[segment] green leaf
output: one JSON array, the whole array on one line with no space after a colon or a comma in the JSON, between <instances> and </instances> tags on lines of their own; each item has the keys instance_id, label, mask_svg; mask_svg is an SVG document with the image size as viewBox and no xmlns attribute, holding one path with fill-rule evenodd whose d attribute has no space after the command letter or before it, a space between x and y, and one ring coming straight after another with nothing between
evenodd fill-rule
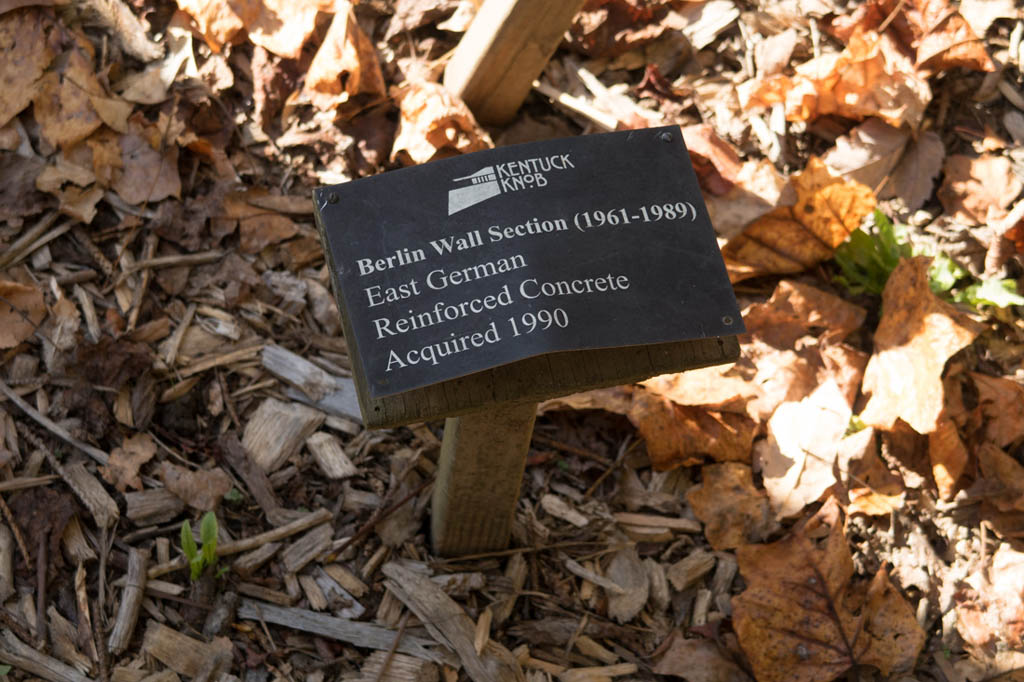
<instances>
[{"instance_id":1,"label":"green leaf","mask_svg":"<svg viewBox=\"0 0 1024 682\"><path fill-rule=\"evenodd\" d=\"M244 498L241 492L237 488L233 487L223 496L224 500L230 503L236 503L241 502Z\"/></svg>"},{"instance_id":2,"label":"green leaf","mask_svg":"<svg viewBox=\"0 0 1024 682\"><path fill-rule=\"evenodd\" d=\"M202 554L207 565L213 566L216 562L216 553L218 529L217 519L215 515L212 511L206 513L201 520L200 535L203 544L202 549Z\"/></svg>"},{"instance_id":3,"label":"green leaf","mask_svg":"<svg viewBox=\"0 0 1024 682\"><path fill-rule=\"evenodd\" d=\"M12 665L7 665L3 664L5 665L0 665L0 676L8 676L12 669Z\"/></svg>"},{"instance_id":4,"label":"green leaf","mask_svg":"<svg viewBox=\"0 0 1024 682\"><path fill-rule=\"evenodd\" d=\"M193 536L189 522L187 519L183 521L181 529L181 540L182 550L191 563L198 555L198 547Z\"/></svg>"},{"instance_id":5,"label":"green leaf","mask_svg":"<svg viewBox=\"0 0 1024 682\"><path fill-rule=\"evenodd\" d=\"M1017 293L1017 283L1014 279L994 280L983 281L969 286L954 298L959 302L965 302L975 306L982 305L991 305L1002 308L1014 305L1024 305L1024 298Z\"/></svg>"},{"instance_id":6,"label":"green leaf","mask_svg":"<svg viewBox=\"0 0 1024 682\"><path fill-rule=\"evenodd\" d=\"M960 279L964 278L968 273L947 255L939 252L934 258L929 270L929 284L932 291L937 294L950 291Z\"/></svg>"},{"instance_id":7,"label":"green leaf","mask_svg":"<svg viewBox=\"0 0 1024 682\"><path fill-rule=\"evenodd\" d=\"M191 580L195 581L199 579L204 569L204 560L200 555L189 561Z\"/></svg>"}]
</instances>

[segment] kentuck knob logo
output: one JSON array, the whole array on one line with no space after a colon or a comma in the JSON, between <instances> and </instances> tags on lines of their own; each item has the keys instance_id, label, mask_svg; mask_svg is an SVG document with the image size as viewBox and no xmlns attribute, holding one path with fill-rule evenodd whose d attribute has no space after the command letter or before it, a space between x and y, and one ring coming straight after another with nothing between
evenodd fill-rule
<instances>
[{"instance_id":1,"label":"kentuck knob logo","mask_svg":"<svg viewBox=\"0 0 1024 682\"><path fill-rule=\"evenodd\" d=\"M485 167L469 175L453 179L453 183L463 183L462 185L448 191L448 216L452 215L462 210L503 193L543 187L548 184L547 173L575 168L567 153L516 161L512 161Z\"/></svg>"}]
</instances>

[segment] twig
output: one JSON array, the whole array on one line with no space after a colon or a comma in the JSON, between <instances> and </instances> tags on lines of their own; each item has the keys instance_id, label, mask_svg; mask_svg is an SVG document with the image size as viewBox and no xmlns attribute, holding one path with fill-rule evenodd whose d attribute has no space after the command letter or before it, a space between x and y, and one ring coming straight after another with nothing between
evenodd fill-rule
<instances>
[{"instance_id":1,"label":"twig","mask_svg":"<svg viewBox=\"0 0 1024 682\"><path fill-rule=\"evenodd\" d=\"M12 512L1 495L0 497L0 507L11 529L20 551L25 559L26 566L30 572L33 567L33 563L22 535L19 527L15 521Z\"/></svg>"},{"instance_id":2,"label":"twig","mask_svg":"<svg viewBox=\"0 0 1024 682\"><path fill-rule=\"evenodd\" d=\"M382 682L393 659L406 628L411 615L411 611L407 610L402 617L396 634L392 646L387 652L384 660L379 671L375 677L374 682Z\"/></svg>"},{"instance_id":3,"label":"twig","mask_svg":"<svg viewBox=\"0 0 1024 682\"><path fill-rule=\"evenodd\" d=\"M155 269L160 268L206 264L216 262L224 256L224 252L220 250L212 250L199 253L157 257L141 260L125 267L125 274L131 274L137 271L151 268Z\"/></svg>"},{"instance_id":4,"label":"twig","mask_svg":"<svg viewBox=\"0 0 1024 682\"><path fill-rule=\"evenodd\" d=\"M65 429L43 415L32 407L20 397L4 382L0 380L0 391L28 416L62 440L87 454L101 464L106 465L109 458L107 454L96 448L85 443L74 437Z\"/></svg>"},{"instance_id":5,"label":"twig","mask_svg":"<svg viewBox=\"0 0 1024 682\"><path fill-rule=\"evenodd\" d=\"M631 445L627 446L629 439L624 442L615 460L598 478L587 490L584 494L584 499L588 498L595 492L598 487L611 473L615 471L624 460L626 455L634 449L638 445L640 441L636 441Z\"/></svg>"},{"instance_id":6,"label":"twig","mask_svg":"<svg viewBox=\"0 0 1024 682\"><path fill-rule=\"evenodd\" d=\"M532 434L532 440L555 448L559 450L601 463L608 467L612 466L613 462L608 458L581 448L576 447L536 433Z\"/></svg>"},{"instance_id":7,"label":"twig","mask_svg":"<svg viewBox=\"0 0 1024 682\"><path fill-rule=\"evenodd\" d=\"M124 651L128 644L134 631L144 593L146 580L146 556L142 551L136 548L131 548L128 559L128 567L126 584L123 590L116 620L108 641L108 649L110 653L117 655Z\"/></svg>"},{"instance_id":8,"label":"twig","mask_svg":"<svg viewBox=\"0 0 1024 682\"><path fill-rule=\"evenodd\" d=\"M23 235L7 248L3 254L0 254L0 268L4 268L17 259L23 251L46 231L56 220L59 215L58 211L53 211L45 216L37 223L26 231Z\"/></svg>"},{"instance_id":9,"label":"twig","mask_svg":"<svg viewBox=\"0 0 1024 682\"><path fill-rule=\"evenodd\" d=\"M378 509L364 525L352 536L343 542L332 554L336 555L340 555L351 545L357 541L361 540L372 531L381 522L415 497L429 485L433 483L434 477L429 477L399 501L384 509Z\"/></svg>"},{"instance_id":10,"label":"twig","mask_svg":"<svg viewBox=\"0 0 1024 682\"><path fill-rule=\"evenodd\" d=\"M239 540L219 545L216 552L217 556L227 556L257 548L264 544L280 540L312 527L331 520L333 516L328 509L320 509L290 523L263 533ZM147 573L149 579L153 579L187 566L187 558L182 556L169 562L151 567Z\"/></svg>"},{"instance_id":11,"label":"twig","mask_svg":"<svg viewBox=\"0 0 1024 682\"><path fill-rule=\"evenodd\" d=\"M48 559L48 533L40 533L38 540L36 575L37 588L36 605L36 644L41 648L45 643L47 638L46 607L46 578Z\"/></svg>"},{"instance_id":12,"label":"twig","mask_svg":"<svg viewBox=\"0 0 1024 682\"><path fill-rule=\"evenodd\" d=\"M152 275L152 268L144 268L142 276L142 280L139 286L134 290L131 305L131 309L127 326L126 331L130 332L135 329L142 306L142 300L148 289ZM159 240L159 238L156 234L152 233L146 236L144 251L144 260L153 260Z\"/></svg>"}]
</instances>

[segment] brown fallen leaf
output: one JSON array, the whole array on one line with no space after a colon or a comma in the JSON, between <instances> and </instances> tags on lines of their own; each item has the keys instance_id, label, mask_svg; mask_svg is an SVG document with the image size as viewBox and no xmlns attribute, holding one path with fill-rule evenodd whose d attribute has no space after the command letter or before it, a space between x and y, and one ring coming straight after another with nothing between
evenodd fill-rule
<instances>
[{"instance_id":1,"label":"brown fallen leaf","mask_svg":"<svg viewBox=\"0 0 1024 682\"><path fill-rule=\"evenodd\" d=\"M717 461L740 461L749 462L752 443L757 429L756 423L744 415L706 410L702 408L677 405L670 400L636 389L628 417L646 442L648 453L655 470L667 470L680 466L687 466L702 462L705 454Z\"/></svg>"},{"instance_id":2,"label":"brown fallen leaf","mask_svg":"<svg viewBox=\"0 0 1024 682\"><path fill-rule=\"evenodd\" d=\"M233 192L224 197L222 209L216 219L218 229L225 233L232 231L237 224L240 237L240 251L247 253L256 253L267 247L284 241L296 235L299 228L291 219L284 215L258 206L249 202L250 196L255 197L261 196L257 190L246 192Z\"/></svg>"},{"instance_id":3,"label":"brown fallen leaf","mask_svg":"<svg viewBox=\"0 0 1024 682\"><path fill-rule=\"evenodd\" d=\"M761 108L783 103L788 121L811 121L822 116L834 114L858 120L876 116L898 129L907 123L913 130L919 126L932 95L927 79L916 72L913 64L887 32L881 35L873 31L858 31L851 35L843 53L826 53L796 67L794 76L778 75L764 79L750 81L740 88L744 108Z\"/></svg>"},{"instance_id":4,"label":"brown fallen leaf","mask_svg":"<svg viewBox=\"0 0 1024 682\"><path fill-rule=\"evenodd\" d=\"M99 467L103 477L107 482L112 484L122 493L131 487L137 490L142 490L143 486L139 473L140 467L149 461L155 456L157 450L156 443L148 433L140 433L124 440L121 447L115 448L111 451L108 463L105 467Z\"/></svg>"},{"instance_id":5,"label":"brown fallen leaf","mask_svg":"<svg viewBox=\"0 0 1024 682\"><path fill-rule=\"evenodd\" d=\"M749 373L743 371L735 364L726 364L697 369L674 374L662 375L640 382L648 392L670 399L678 405L702 406L708 409L745 414L747 403L757 395L757 389Z\"/></svg>"},{"instance_id":6,"label":"brown fallen leaf","mask_svg":"<svg viewBox=\"0 0 1024 682\"><path fill-rule=\"evenodd\" d=\"M352 98L362 95L367 105L383 98L386 93L386 87L376 51L372 41L360 28L350 2L339 2L331 25L306 74L304 92L316 108L327 110L348 104ZM356 113L356 107L350 107L352 116Z\"/></svg>"},{"instance_id":7,"label":"brown fallen leaf","mask_svg":"<svg viewBox=\"0 0 1024 682\"><path fill-rule=\"evenodd\" d=\"M724 194L720 196L710 193L704 195L711 221L717 234L723 238L730 239L740 233L745 226L768 212L781 203L791 203L789 181L766 159L745 161L738 170L732 187Z\"/></svg>"},{"instance_id":8,"label":"brown fallen leaf","mask_svg":"<svg viewBox=\"0 0 1024 682\"><path fill-rule=\"evenodd\" d=\"M844 181L831 175L822 161L812 156L804 171L793 176L792 183L797 197L795 205L776 208L748 225L740 235L730 240L722 250L732 282L761 275L794 273L799 272L831 257L833 253L875 208L876 200L870 189L860 183Z\"/></svg>"},{"instance_id":9,"label":"brown fallen leaf","mask_svg":"<svg viewBox=\"0 0 1024 682\"><path fill-rule=\"evenodd\" d=\"M869 118L863 123L850 130L848 134L837 138L835 146L822 156L822 160L833 174L860 183L877 191L899 162L910 136L909 130L894 127L877 118Z\"/></svg>"},{"instance_id":10,"label":"brown fallen leaf","mask_svg":"<svg viewBox=\"0 0 1024 682\"><path fill-rule=\"evenodd\" d=\"M943 71L959 67L983 71L995 71L995 66L986 51L984 43L961 11L946 0L871 0L858 7L852 14L834 20L831 27L835 35L842 40L848 40L856 31L877 30L884 25L907 53L914 54L914 68L932 72Z\"/></svg>"},{"instance_id":11,"label":"brown fallen leaf","mask_svg":"<svg viewBox=\"0 0 1024 682\"><path fill-rule=\"evenodd\" d=\"M190 506L201 511L212 511L218 506L221 500L232 488L232 480L222 469L215 467L211 469L194 471L165 461L162 465L161 474L166 488Z\"/></svg>"},{"instance_id":12,"label":"brown fallen leaf","mask_svg":"<svg viewBox=\"0 0 1024 682\"><path fill-rule=\"evenodd\" d=\"M710 124L698 124L682 127L683 140L702 188L714 195L725 195L734 185L742 164L735 149L718 135Z\"/></svg>"},{"instance_id":13,"label":"brown fallen leaf","mask_svg":"<svg viewBox=\"0 0 1024 682\"><path fill-rule=\"evenodd\" d=\"M928 434L928 445L933 477L942 499L949 500L955 495L958 489L957 483L966 470L969 462L969 454L959 434L955 423L948 417L943 416L938 419L935 430Z\"/></svg>"},{"instance_id":14,"label":"brown fallen leaf","mask_svg":"<svg viewBox=\"0 0 1024 682\"><path fill-rule=\"evenodd\" d=\"M481 128L465 103L445 89L443 85L433 82L419 81L404 85L393 94L400 109L399 124L391 154L391 160L404 159L406 163L425 163L433 159L488 149L494 146L488 134Z\"/></svg>"},{"instance_id":15,"label":"brown fallen leaf","mask_svg":"<svg viewBox=\"0 0 1024 682\"><path fill-rule=\"evenodd\" d=\"M943 167L945 179L937 194L946 212L959 221L971 225L986 224L1006 217L1008 207L1024 188L1024 184L1015 172L1009 159L991 154L985 154L976 158L963 155L954 155L947 158Z\"/></svg>"},{"instance_id":16,"label":"brown fallen leaf","mask_svg":"<svg viewBox=\"0 0 1024 682\"><path fill-rule=\"evenodd\" d=\"M713 641L705 639L687 639L678 634L674 639L662 658L652 670L655 674L672 676L684 679L688 682L750 682L751 678L744 672L742 668L724 654Z\"/></svg>"},{"instance_id":17,"label":"brown fallen leaf","mask_svg":"<svg viewBox=\"0 0 1024 682\"><path fill-rule=\"evenodd\" d=\"M102 125L103 121L93 107L89 97L96 96L104 97L105 93L95 74L92 59L79 42L75 44L56 61L56 68L44 74L38 81L38 88L33 100L33 112L42 134L52 146L64 147L76 144L87 137Z\"/></svg>"},{"instance_id":18,"label":"brown fallen leaf","mask_svg":"<svg viewBox=\"0 0 1024 682\"><path fill-rule=\"evenodd\" d=\"M848 502L846 509L849 515L860 513L870 516L886 516L896 509L902 508L905 500L905 488L900 477L889 470L878 454L878 440L876 431L870 427L845 437L839 442L837 464L843 478Z\"/></svg>"},{"instance_id":19,"label":"brown fallen leaf","mask_svg":"<svg viewBox=\"0 0 1024 682\"><path fill-rule=\"evenodd\" d=\"M114 178L110 187L127 203L135 205L160 201L169 197L179 198L181 194L181 182L178 170L178 147L174 144L167 144L161 132L151 125L143 126L133 121L130 133L120 136L119 143L121 151L121 168L112 172Z\"/></svg>"},{"instance_id":20,"label":"brown fallen leaf","mask_svg":"<svg viewBox=\"0 0 1024 682\"><path fill-rule=\"evenodd\" d=\"M781 519L798 515L806 505L819 499L836 481L833 468L838 452L837 445L848 427L852 413L845 397L834 382L829 381L819 386L810 396L798 402L785 402L775 410L767 425L768 438L757 443L754 448L755 461L763 476L765 490L777 517Z\"/></svg>"},{"instance_id":21,"label":"brown fallen leaf","mask_svg":"<svg viewBox=\"0 0 1024 682\"><path fill-rule=\"evenodd\" d=\"M985 437L1000 447L1007 448L1024 437L1024 387L1010 379L971 372L970 376L978 392L978 402L985 420Z\"/></svg>"},{"instance_id":22,"label":"brown fallen leaf","mask_svg":"<svg viewBox=\"0 0 1024 682\"><path fill-rule=\"evenodd\" d=\"M335 12L335 2L331 0L230 0L230 6L240 19L248 34L249 41L279 56L291 59L297 59L301 56L303 47L315 30L318 12ZM346 3L337 3L342 7L337 10L341 14Z\"/></svg>"},{"instance_id":23,"label":"brown fallen leaf","mask_svg":"<svg viewBox=\"0 0 1024 682\"><path fill-rule=\"evenodd\" d=\"M779 528L765 493L754 486L750 465L734 462L706 465L701 470L702 482L688 491L687 500L694 513L704 524L704 534L713 548L720 551L735 548L743 545L763 542Z\"/></svg>"},{"instance_id":24,"label":"brown fallen leaf","mask_svg":"<svg viewBox=\"0 0 1024 682\"><path fill-rule=\"evenodd\" d=\"M917 622L912 608L892 585L884 568L869 582L854 579L854 566L841 521L834 522L827 536L819 540L810 537L803 527L784 539L768 545L748 545L736 549L739 569L748 586L744 592L732 599L734 628L759 682L821 682L834 679L855 665L870 665L879 669L884 676L912 669L926 637Z\"/></svg>"},{"instance_id":25,"label":"brown fallen leaf","mask_svg":"<svg viewBox=\"0 0 1024 682\"><path fill-rule=\"evenodd\" d=\"M46 308L42 293L37 287L7 280L0 280L0 348L11 348L30 338L46 316Z\"/></svg>"},{"instance_id":26,"label":"brown fallen leaf","mask_svg":"<svg viewBox=\"0 0 1024 682\"><path fill-rule=\"evenodd\" d=\"M982 326L933 294L929 288L928 267L931 260L925 256L902 260L887 280L882 299L882 316L874 337L874 352L866 367L862 389L870 398L861 416L865 424L891 431L897 419L902 419L919 433L927 434L936 430L944 406L942 373L947 359L972 342L982 330Z\"/></svg>"},{"instance_id":27,"label":"brown fallen leaf","mask_svg":"<svg viewBox=\"0 0 1024 682\"><path fill-rule=\"evenodd\" d=\"M901 198L909 211L917 210L931 197L936 178L941 170L945 154L945 148L938 134L933 131L924 131L908 143L900 160L889 176L888 182L884 186L880 195L883 199L895 197Z\"/></svg>"},{"instance_id":28,"label":"brown fallen leaf","mask_svg":"<svg viewBox=\"0 0 1024 682\"><path fill-rule=\"evenodd\" d=\"M749 335L754 336L778 348L794 347L799 338L810 333L812 328L821 328L819 339L823 343L838 343L863 324L866 314L865 309L815 287L793 280L781 280L766 303L753 305L745 312L744 321Z\"/></svg>"},{"instance_id":29,"label":"brown fallen leaf","mask_svg":"<svg viewBox=\"0 0 1024 682\"><path fill-rule=\"evenodd\" d=\"M616 386L603 389L597 389L548 400L541 403L538 409L540 413L560 409L571 409L575 410L598 409L624 415L628 414L632 405L633 390L631 386Z\"/></svg>"},{"instance_id":30,"label":"brown fallen leaf","mask_svg":"<svg viewBox=\"0 0 1024 682\"><path fill-rule=\"evenodd\" d=\"M1003 651L991 652L987 650L971 647L967 649L971 657L956 661L953 665L955 671L963 676L967 682L1020 682L1024 681L1024 652L1018 651Z\"/></svg>"},{"instance_id":31,"label":"brown fallen leaf","mask_svg":"<svg viewBox=\"0 0 1024 682\"><path fill-rule=\"evenodd\" d=\"M0 53L5 57L0 62L0 84L5 95L0 99L0 127L5 125L33 101L43 86L40 80L56 53L56 39L59 32L50 16L34 7L0 14Z\"/></svg>"},{"instance_id":32,"label":"brown fallen leaf","mask_svg":"<svg viewBox=\"0 0 1024 682\"><path fill-rule=\"evenodd\" d=\"M245 28L241 19L232 8L228 0L176 0L178 7L192 18L200 35L211 49L215 52L219 52Z\"/></svg>"},{"instance_id":33,"label":"brown fallen leaf","mask_svg":"<svg viewBox=\"0 0 1024 682\"><path fill-rule=\"evenodd\" d=\"M964 581L963 587L956 593L957 629L966 642L976 647L992 650L997 644L1000 648L1021 649L1024 644L1024 553L1015 550L1008 544L1001 544L993 556L990 567L982 565Z\"/></svg>"},{"instance_id":34,"label":"brown fallen leaf","mask_svg":"<svg viewBox=\"0 0 1024 682\"><path fill-rule=\"evenodd\" d=\"M987 485L987 500L1002 512L1024 511L1024 465L991 443L983 443L976 449L980 470Z\"/></svg>"},{"instance_id":35,"label":"brown fallen leaf","mask_svg":"<svg viewBox=\"0 0 1024 682\"><path fill-rule=\"evenodd\" d=\"M573 48L590 57L614 57L656 40L669 27L664 19L669 9L662 3L635 3L628 0L603 0L585 4L574 20L569 32L569 41Z\"/></svg>"}]
</instances>

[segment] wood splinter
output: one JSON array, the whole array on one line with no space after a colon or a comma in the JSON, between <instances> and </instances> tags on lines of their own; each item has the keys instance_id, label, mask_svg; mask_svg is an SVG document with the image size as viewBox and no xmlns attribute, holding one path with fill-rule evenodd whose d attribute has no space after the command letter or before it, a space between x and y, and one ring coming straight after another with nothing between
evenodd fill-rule
<instances>
[{"instance_id":1,"label":"wood splinter","mask_svg":"<svg viewBox=\"0 0 1024 682\"><path fill-rule=\"evenodd\" d=\"M141 549L133 548L129 552L127 578L115 623L108 641L108 650L115 655L119 654L127 648L135 628L144 595L147 578L147 560L146 555Z\"/></svg>"}]
</instances>

